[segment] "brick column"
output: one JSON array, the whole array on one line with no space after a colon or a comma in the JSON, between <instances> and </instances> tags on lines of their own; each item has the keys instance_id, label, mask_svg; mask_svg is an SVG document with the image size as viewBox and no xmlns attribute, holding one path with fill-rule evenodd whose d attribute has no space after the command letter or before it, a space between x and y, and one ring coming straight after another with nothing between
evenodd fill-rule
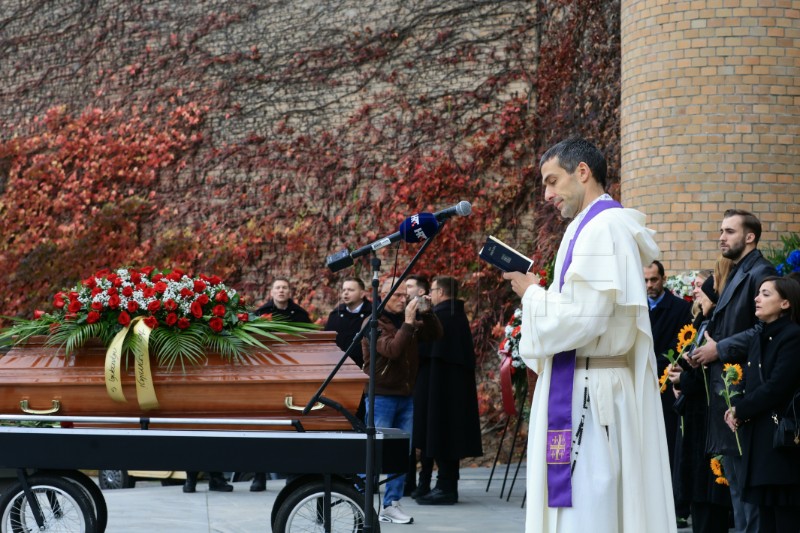
<instances>
[{"instance_id":1,"label":"brick column","mask_svg":"<svg viewBox=\"0 0 800 533\"><path fill-rule=\"evenodd\" d=\"M655 229L666 267L670 272L711 267L718 251L716 240L723 211L730 207L747 209L760 217L764 226L761 248L779 245L779 235L800 231L800 0L622 0L621 25L622 58L621 141L621 179L623 203L647 213L649 225Z\"/></svg>"}]
</instances>

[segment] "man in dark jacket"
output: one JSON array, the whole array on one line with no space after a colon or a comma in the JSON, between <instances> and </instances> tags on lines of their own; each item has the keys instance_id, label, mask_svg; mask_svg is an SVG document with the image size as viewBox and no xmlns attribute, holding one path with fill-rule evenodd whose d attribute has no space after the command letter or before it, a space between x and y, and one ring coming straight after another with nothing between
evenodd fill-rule
<instances>
[{"instance_id":1,"label":"man in dark jacket","mask_svg":"<svg viewBox=\"0 0 800 533\"><path fill-rule=\"evenodd\" d=\"M411 299L406 303L406 293L397 291L386 301L392 282L388 280L381 286L381 296L386 302L378 324L377 354L374 371L375 378L374 385L374 427L398 428L411 434L413 423L413 399L412 394L418 370L418 342L439 339L442 333L441 323L431 311L421 312L417 321L417 309L420 302L431 298L426 296ZM379 515L380 522L411 524L414 520L398 505L403 495L405 473L386 483L382 509ZM369 374L371 364L369 340L366 336L361 342L364 359L364 372Z\"/></svg>"},{"instance_id":2,"label":"man in dark jacket","mask_svg":"<svg viewBox=\"0 0 800 533\"><path fill-rule=\"evenodd\" d=\"M341 302L329 315L324 330L337 332L336 341L337 346L344 351L349 348L354 338L361 329L365 318L371 315L372 305L365 295L365 283L358 277L348 277L342 283ZM363 369L363 358L360 346L356 346L348 355L359 367Z\"/></svg>"},{"instance_id":3,"label":"man in dark jacket","mask_svg":"<svg viewBox=\"0 0 800 533\"><path fill-rule=\"evenodd\" d=\"M649 307L649 314L656 358L658 375L662 375L669 362L665 354L670 350L676 351L679 331L692 322L691 303L674 295L664 287L666 280L665 271L662 263L656 260L644 268L644 275ZM660 395L664 419L669 456L670 468L674 475L674 464L675 446L678 429L678 417L673 408L675 397L670 387ZM680 525L684 526L689 514L688 504L676 501L676 513Z\"/></svg>"},{"instance_id":4,"label":"man in dark jacket","mask_svg":"<svg viewBox=\"0 0 800 533\"><path fill-rule=\"evenodd\" d=\"M275 317L280 317L285 319L290 322L305 323L312 323L307 311L295 303L291 298L291 289L289 280L284 277L278 277L273 280L270 292L270 299L263 305L256 310L254 314L259 316L269 314Z\"/></svg>"},{"instance_id":5,"label":"man in dark jacket","mask_svg":"<svg viewBox=\"0 0 800 533\"><path fill-rule=\"evenodd\" d=\"M756 323L754 299L763 279L776 274L774 266L765 259L757 247L761 234L761 224L758 218L746 211L731 209L724 213L719 240L722 255L734 263L711 319L707 331L707 343L693 351L693 361L697 364L707 365L710 384L709 426L707 451L712 454L722 454L725 472L729 481L736 531L749 533L758 531L758 507L741 500L743 478L738 471L741 467L741 457L733 434L723 420L727 405L719 392L725 387L722 378L723 363L745 363L726 350L726 339L753 327ZM746 383L737 386L740 391L746 389Z\"/></svg>"},{"instance_id":6,"label":"man in dark jacket","mask_svg":"<svg viewBox=\"0 0 800 533\"><path fill-rule=\"evenodd\" d=\"M457 282L453 277L439 276L432 281L431 296L434 313L442 324L443 336L432 343L429 357L420 357L420 364L414 398L414 446L421 451L422 468L415 497L419 505L447 505L456 503L458 499L459 460L463 458L482 455L481 437L475 377L475 357L471 332L463 301L457 299ZM431 480L434 460L438 467L436 487L431 491Z\"/></svg>"},{"instance_id":7,"label":"man in dark jacket","mask_svg":"<svg viewBox=\"0 0 800 533\"><path fill-rule=\"evenodd\" d=\"M258 316L270 315L274 318L282 318L289 322L304 323L310 323L312 322L307 311L295 303L291 298L291 289L289 280L284 277L276 277L273 281L270 292L270 299L253 313ZM260 472L256 472L251 483L250 491L255 492L266 491L266 473Z\"/></svg>"}]
</instances>

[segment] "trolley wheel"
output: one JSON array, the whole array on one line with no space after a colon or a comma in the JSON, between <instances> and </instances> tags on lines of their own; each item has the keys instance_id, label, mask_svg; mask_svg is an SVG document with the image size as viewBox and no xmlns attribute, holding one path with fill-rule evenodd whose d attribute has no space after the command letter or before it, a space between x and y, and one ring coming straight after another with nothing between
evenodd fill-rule
<instances>
[{"instance_id":1,"label":"trolley wheel","mask_svg":"<svg viewBox=\"0 0 800 533\"><path fill-rule=\"evenodd\" d=\"M37 524L30 503L26 497L21 483L17 481L10 486L0 499L0 533L31 533L40 531L80 533L95 533L97 526L94 507L86 490L75 481L48 474L37 474L29 477L28 482L43 515L44 523L41 530Z\"/></svg>"},{"instance_id":2,"label":"trolley wheel","mask_svg":"<svg viewBox=\"0 0 800 533\"><path fill-rule=\"evenodd\" d=\"M63 477L80 485L88 494L89 498L93 505L97 524L96 529L97 533L105 533L108 519L108 512L106 502L102 492L96 483L88 476L82 472L75 470L62 470L57 471L50 471L49 473Z\"/></svg>"},{"instance_id":3,"label":"trolley wheel","mask_svg":"<svg viewBox=\"0 0 800 533\"><path fill-rule=\"evenodd\" d=\"M323 531L323 515L324 485L322 480L314 480L299 487L286 496L275 514L274 533L293 533L309 531ZM354 486L342 480L334 479L331 483L331 533L359 533L363 531L365 520L365 515L363 507L364 497ZM377 515L371 507L373 530L379 533L380 527Z\"/></svg>"},{"instance_id":4,"label":"trolley wheel","mask_svg":"<svg viewBox=\"0 0 800 533\"><path fill-rule=\"evenodd\" d=\"M98 483L101 489L115 489L134 488L135 484L135 480L124 470L98 470Z\"/></svg>"}]
</instances>

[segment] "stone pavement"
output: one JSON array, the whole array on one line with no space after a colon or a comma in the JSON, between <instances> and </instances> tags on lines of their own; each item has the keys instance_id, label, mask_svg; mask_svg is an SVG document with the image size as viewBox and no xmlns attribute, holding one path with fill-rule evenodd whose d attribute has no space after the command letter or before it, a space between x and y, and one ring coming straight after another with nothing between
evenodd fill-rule
<instances>
[{"instance_id":1,"label":"stone pavement","mask_svg":"<svg viewBox=\"0 0 800 533\"><path fill-rule=\"evenodd\" d=\"M199 481L196 494L183 494L181 486L162 487L158 482L138 482L135 489L108 490L103 492L109 509L108 533L198 533L203 532L226 533L262 533L270 531L270 514L275 497L284 485L284 480L268 480L266 493L249 493L249 482L234 483L234 491L230 493L208 492L205 481ZM504 465L496 471L488 493L486 489L490 468L462 468L459 486L459 502L452 506L419 506L410 498L404 498L401 503L407 513L414 517L414 523L410 525L380 523L383 532L469 532L518 533L524 531L525 511L521 506L524 493L524 468L522 469L509 501L498 498L506 469ZM507 497L510 478L505 493Z\"/></svg>"}]
</instances>

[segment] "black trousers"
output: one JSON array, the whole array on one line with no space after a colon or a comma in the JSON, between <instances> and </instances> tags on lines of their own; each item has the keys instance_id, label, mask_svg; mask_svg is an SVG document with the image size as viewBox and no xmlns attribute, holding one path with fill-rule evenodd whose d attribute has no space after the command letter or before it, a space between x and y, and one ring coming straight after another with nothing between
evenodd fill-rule
<instances>
[{"instance_id":1,"label":"black trousers","mask_svg":"<svg viewBox=\"0 0 800 533\"><path fill-rule=\"evenodd\" d=\"M457 485L459 477L459 460L455 459L439 459L427 457L423 457L421 461L421 466L419 482L420 485L426 484L430 485L432 476L434 461L438 467L436 487L444 491L452 491L457 490Z\"/></svg>"},{"instance_id":2,"label":"black trousers","mask_svg":"<svg viewBox=\"0 0 800 533\"><path fill-rule=\"evenodd\" d=\"M691 519L693 533L728 533L730 507L711 503L699 502L691 502Z\"/></svg>"},{"instance_id":3,"label":"black trousers","mask_svg":"<svg viewBox=\"0 0 800 533\"><path fill-rule=\"evenodd\" d=\"M759 533L797 533L800 529L800 507L772 506L759 506Z\"/></svg>"}]
</instances>

